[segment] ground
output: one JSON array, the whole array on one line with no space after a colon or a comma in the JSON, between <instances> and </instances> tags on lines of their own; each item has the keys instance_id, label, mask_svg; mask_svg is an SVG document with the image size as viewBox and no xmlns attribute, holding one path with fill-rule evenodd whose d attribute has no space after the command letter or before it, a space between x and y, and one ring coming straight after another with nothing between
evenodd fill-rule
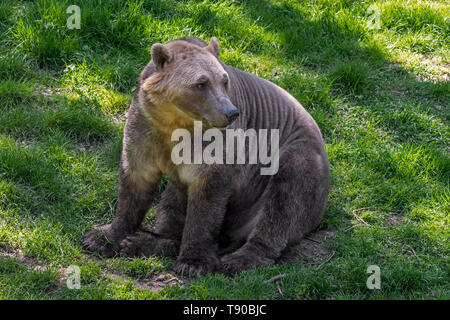
<instances>
[{"instance_id":1,"label":"ground","mask_svg":"<svg viewBox=\"0 0 450 320\"><path fill-rule=\"evenodd\" d=\"M412 299L450 299L449 254L450 146L449 28L450 5L445 1L352 1L344 0L266 1L90 1L5 1L0 5L0 299ZM329 205L318 231L302 243L284 265L256 269L232 278L216 275L190 279L178 279L171 271L173 260L168 258L128 259L122 258L102 259L84 252L81 245L83 232L112 220L117 200L117 178L123 126L139 73L150 58L150 46L156 42L164 43L181 36L197 36L207 41L215 35L221 44L221 57L226 63L273 81L294 95L314 117L323 132L332 172ZM66 8L73 3L81 8L81 29L68 29ZM79 266L81 271L81 289L68 289L66 269L72 265ZM381 289L369 290L366 285L369 265L380 266ZM277 275L283 275L278 281L266 281Z\"/></svg>"}]
</instances>

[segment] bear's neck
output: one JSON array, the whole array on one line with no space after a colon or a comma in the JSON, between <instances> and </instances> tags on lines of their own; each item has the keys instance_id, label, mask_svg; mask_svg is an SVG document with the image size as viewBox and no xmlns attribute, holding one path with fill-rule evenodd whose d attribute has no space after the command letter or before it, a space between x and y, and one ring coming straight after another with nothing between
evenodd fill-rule
<instances>
[{"instance_id":1,"label":"bear's neck","mask_svg":"<svg viewBox=\"0 0 450 320\"><path fill-rule=\"evenodd\" d=\"M161 135L165 137L170 141L173 132L177 129L186 129L192 133L194 130L194 120L186 115L186 114L174 105L169 103L162 105L153 105L145 108L141 108L143 116L144 116L154 130L158 131Z\"/></svg>"}]
</instances>

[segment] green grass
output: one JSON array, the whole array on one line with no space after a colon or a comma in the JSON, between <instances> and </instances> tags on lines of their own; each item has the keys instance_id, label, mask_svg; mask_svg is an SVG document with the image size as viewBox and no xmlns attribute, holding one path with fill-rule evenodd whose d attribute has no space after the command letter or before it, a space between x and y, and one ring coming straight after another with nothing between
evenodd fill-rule
<instances>
[{"instance_id":1,"label":"green grass","mask_svg":"<svg viewBox=\"0 0 450 320\"><path fill-rule=\"evenodd\" d=\"M281 284L285 299L450 299L449 253L450 163L449 4L445 1L334 1L329 0L289 1L117 1L6 1L0 4L0 242L45 268L32 268L20 259L0 259L0 299L280 299L276 286L264 281L275 275L285 273ZM150 58L150 46L156 42L166 42L182 36L195 36L205 39L216 36L221 44L221 57L227 63L272 81L292 93L316 119L323 133L332 171L329 205L320 228L337 230L336 237L327 241L336 253L332 260L320 267L296 263L248 271L232 279L220 275L201 277L182 286L167 287L157 292L141 288L128 279L145 279L170 270L173 261L165 258L92 260L81 248L83 232L112 219L117 199L117 178L125 113L131 100L139 73ZM69 290L61 281L60 270L76 264L81 267L81 290ZM81 7L81 30L66 28L67 7L73 3ZM368 265L378 265L381 270L381 290L369 290L366 286ZM367 9L372 3L380 8L381 29L370 29L367 23ZM352 211L364 207L371 207L357 212L371 227L359 227ZM110 270L128 276L126 280L107 276Z\"/></svg>"}]
</instances>

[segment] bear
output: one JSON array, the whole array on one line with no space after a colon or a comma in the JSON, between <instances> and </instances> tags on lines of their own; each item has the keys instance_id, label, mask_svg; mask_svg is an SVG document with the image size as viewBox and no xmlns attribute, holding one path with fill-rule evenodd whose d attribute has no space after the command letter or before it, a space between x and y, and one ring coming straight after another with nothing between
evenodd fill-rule
<instances>
[{"instance_id":1,"label":"bear","mask_svg":"<svg viewBox=\"0 0 450 320\"><path fill-rule=\"evenodd\" d=\"M123 148L119 167L118 200L115 218L108 224L85 233L83 244L86 249L108 257L118 255L127 257L164 255L175 258L174 270L179 274L191 276L199 274L218 273L233 275L249 269L276 264L280 257L320 224L326 208L329 189L330 171L321 131L312 117L292 95L272 82L227 65L219 58L220 48L216 37L211 38L209 44L196 37L184 37L165 44L156 43L151 46L151 59L140 74L139 83L129 109L123 136ZM202 123L203 130L214 129L221 131L234 129L278 130L278 167L275 175L261 174L262 163L187 163L175 164L171 156L176 143L172 138L173 132L180 128L193 132L195 123ZM156 207L155 221L148 227L140 226L158 194L163 173L167 176L168 181Z\"/></svg>"}]
</instances>

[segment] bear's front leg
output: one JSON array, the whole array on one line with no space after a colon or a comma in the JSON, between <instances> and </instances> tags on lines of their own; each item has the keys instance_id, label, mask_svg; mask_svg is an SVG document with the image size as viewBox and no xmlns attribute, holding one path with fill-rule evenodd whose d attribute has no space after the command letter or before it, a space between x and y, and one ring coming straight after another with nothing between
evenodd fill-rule
<instances>
[{"instance_id":1,"label":"bear's front leg","mask_svg":"<svg viewBox=\"0 0 450 320\"><path fill-rule=\"evenodd\" d=\"M156 195L161 177L161 173L156 169L152 167L148 167L146 171L143 170L139 171L132 170L128 165L124 166L121 160L118 189L118 201L115 219L111 223L92 230L86 233L84 237L83 245L85 249L96 252L105 257L111 257L119 254L121 241L129 235L137 231L151 205L155 195Z\"/></svg>"},{"instance_id":2,"label":"bear's front leg","mask_svg":"<svg viewBox=\"0 0 450 320\"><path fill-rule=\"evenodd\" d=\"M218 254L218 237L226 210L227 203L231 193L226 187L227 184L224 179L224 175L209 174L207 178L203 176L198 178L195 182L190 185L188 189L188 199L186 219L181 242L180 253L174 267L175 271L181 275L191 275L213 273L222 271L222 267Z\"/></svg>"}]
</instances>

